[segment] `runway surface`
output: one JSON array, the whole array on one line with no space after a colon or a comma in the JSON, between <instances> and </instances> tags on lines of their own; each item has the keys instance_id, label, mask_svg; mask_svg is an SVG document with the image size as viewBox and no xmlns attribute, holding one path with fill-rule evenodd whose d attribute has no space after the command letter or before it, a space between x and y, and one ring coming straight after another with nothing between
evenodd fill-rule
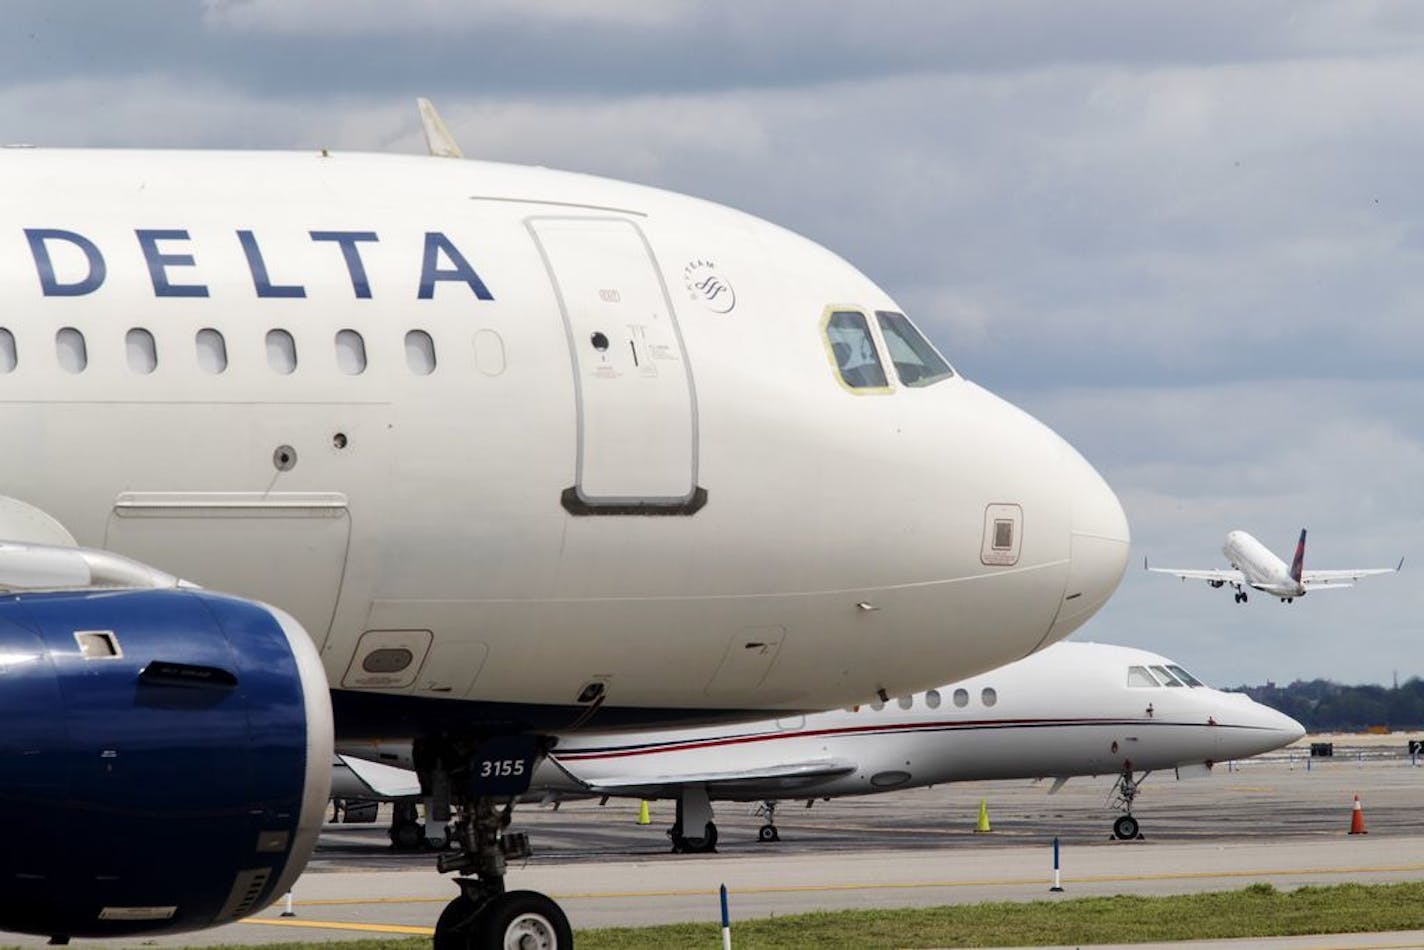
<instances>
[{"instance_id":1,"label":"runway surface","mask_svg":"<svg viewBox=\"0 0 1424 950\"><path fill-rule=\"evenodd\" d=\"M1047 781L970 783L831 802L784 803L777 813L782 842L758 844L755 831L764 822L748 805L718 805L719 854L671 855L665 833L673 804L654 803L652 825L636 825L637 802L567 803L559 809L526 805L515 812L515 827L531 832L536 856L509 871L509 887L541 890L560 900L576 928L717 919L717 887L729 886L733 919L855 907L926 906L994 900L1045 900L1120 893L1163 894L1238 888L1260 880L1282 887L1353 881L1364 883L1424 879L1424 768L1411 767L1401 739L1357 752L1338 743L1336 758L1311 762L1301 753L1217 768L1211 776L1182 782L1164 773L1149 777L1135 808L1145 839L1131 842L1110 841L1109 778L1074 780L1051 797ZM349 939L377 934L425 934L455 888L434 870L431 855L394 854L387 850L384 825L332 825L324 834L317 854L294 890L294 918L280 918L280 905L238 924L203 933L103 944L109 947ZM1380 948L1422 945L1417 934L1362 937L1355 945ZM1063 895L1049 893L1053 836L1061 838ZM1369 834L1347 836L1353 795L1361 795ZM981 797L987 804L993 830L985 835L973 831ZM1342 946L1344 938L1331 937L1280 946L1308 947ZM4 936L0 944L41 945L42 939Z\"/></svg>"}]
</instances>

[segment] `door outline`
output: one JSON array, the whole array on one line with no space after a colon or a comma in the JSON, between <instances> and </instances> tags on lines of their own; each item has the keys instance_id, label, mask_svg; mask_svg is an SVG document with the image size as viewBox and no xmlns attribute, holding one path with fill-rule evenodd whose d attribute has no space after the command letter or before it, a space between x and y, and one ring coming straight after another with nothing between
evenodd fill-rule
<instances>
[{"instance_id":1,"label":"door outline","mask_svg":"<svg viewBox=\"0 0 1424 950\"><path fill-rule=\"evenodd\" d=\"M561 505L573 515L693 515L707 503L707 491L698 485L700 458L700 423L695 379L676 312L655 252L642 229L636 222L620 216L554 215L535 215L523 219L551 283L564 328L574 392L576 415L575 483L561 492ZM539 232L539 225L545 223L599 223L629 227L644 250L646 263L656 280L656 288L666 312L679 353L689 404L689 488L684 494L671 496L589 496L584 493L581 482L586 452L586 413L584 387L576 347L578 343L563 286Z\"/></svg>"}]
</instances>

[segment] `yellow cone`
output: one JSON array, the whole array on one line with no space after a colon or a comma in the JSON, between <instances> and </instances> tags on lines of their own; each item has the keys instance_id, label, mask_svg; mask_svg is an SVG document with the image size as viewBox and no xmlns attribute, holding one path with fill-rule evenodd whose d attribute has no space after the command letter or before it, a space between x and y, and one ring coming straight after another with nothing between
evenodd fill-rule
<instances>
[{"instance_id":1,"label":"yellow cone","mask_svg":"<svg viewBox=\"0 0 1424 950\"><path fill-rule=\"evenodd\" d=\"M981 799L975 833L987 833L991 831L991 827L988 814L986 800Z\"/></svg>"},{"instance_id":2,"label":"yellow cone","mask_svg":"<svg viewBox=\"0 0 1424 950\"><path fill-rule=\"evenodd\" d=\"M639 814L637 824L642 825L647 825L651 824L649 805L647 800L641 800Z\"/></svg>"}]
</instances>

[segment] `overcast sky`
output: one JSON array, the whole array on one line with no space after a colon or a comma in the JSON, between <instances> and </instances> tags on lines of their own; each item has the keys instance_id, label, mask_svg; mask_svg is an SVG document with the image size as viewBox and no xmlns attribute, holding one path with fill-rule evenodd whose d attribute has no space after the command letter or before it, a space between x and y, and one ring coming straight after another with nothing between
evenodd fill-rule
<instances>
[{"instance_id":1,"label":"overcast sky","mask_svg":"<svg viewBox=\"0 0 1424 950\"><path fill-rule=\"evenodd\" d=\"M333 148L421 152L415 95L432 96L468 156L588 171L686 192L742 208L803 233L849 258L896 297L965 375L1037 413L1082 450L1121 494L1133 528L1135 555L1118 595L1079 636L1161 650L1219 685L1324 676L1355 683L1424 675L1420 620L1424 566L1424 122L1424 5L1412 2L906 2L434 0L210 0L204 3L6 0L0 42L0 140L57 145ZM1227 593L1142 572L1143 555L1164 566L1219 567L1225 531L1241 527L1287 558L1300 527L1311 528L1307 567L1390 566L1407 554L1406 572L1285 606L1261 595L1238 607Z\"/></svg>"}]
</instances>

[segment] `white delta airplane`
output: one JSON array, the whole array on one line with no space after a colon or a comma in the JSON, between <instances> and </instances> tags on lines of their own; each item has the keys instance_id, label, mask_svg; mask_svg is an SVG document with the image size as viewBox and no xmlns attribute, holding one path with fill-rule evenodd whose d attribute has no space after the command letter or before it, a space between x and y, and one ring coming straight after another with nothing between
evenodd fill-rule
<instances>
[{"instance_id":1,"label":"white delta airplane","mask_svg":"<svg viewBox=\"0 0 1424 950\"><path fill-rule=\"evenodd\" d=\"M1403 557L1395 568L1304 570L1304 560L1307 532L1302 528L1292 562L1289 566L1253 536L1241 529L1228 532L1222 551L1233 569L1183 569L1150 567L1144 558L1144 567L1149 571L1174 575L1184 580L1190 579L1203 580L1215 589L1229 584L1235 591L1234 597L1236 604L1248 601L1248 587L1278 598L1284 604L1315 590L1346 588L1362 577L1399 572L1402 568Z\"/></svg>"},{"instance_id":2,"label":"white delta airplane","mask_svg":"<svg viewBox=\"0 0 1424 950\"><path fill-rule=\"evenodd\" d=\"M572 944L566 915L545 895L505 889L506 860L528 853L528 839L503 830L552 734L579 728L748 720L903 694L1026 656L1079 628L1111 595L1124 569L1129 532L1119 500L1089 463L1046 426L957 374L884 290L825 248L744 213L664 191L558 171L464 160L427 109L432 155L0 149L0 565L0 805L15 821L0 852L0 929L69 938L197 930L248 916L285 892L306 863L325 814L333 738L410 740L420 784L452 826L456 847L438 859L461 888L435 925L437 948Z\"/></svg>"},{"instance_id":3,"label":"white delta airplane","mask_svg":"<svg viewBox=\"0 0 1424 950\"><path fill-rule=\"evenodd\" d=\"M669 832L675 852L713 851L718 838L711 801L762 802L767 820L758 833L762 842L780 840L774 818L777 801L863 795L945 783L1016 778L1053 780L1052 793L1073 776L1117 775L1113 801L1124 813L1114 821L1113 834L1120 839L1137 838L1140 826L1131 809L1142 781L1153 771L1175 769L1183 777L1208 771L1214 763L1262 754L1299 740L1306 732L1297 721L1242 694L1211 689L1169 658L1138 649L1086 642L1062 642L987 674L919 693L830 712L785 717L738 726L565 736L536 770L529 798L547 800L595 795L677 800L677 817ZM409 762L406 749L339 746L343 791L350 798L409 799L419 795L418 785L396 768ZM394 843L410 846L424 833L400 822L390 834Z\"/></svg>"}]
</instances>

